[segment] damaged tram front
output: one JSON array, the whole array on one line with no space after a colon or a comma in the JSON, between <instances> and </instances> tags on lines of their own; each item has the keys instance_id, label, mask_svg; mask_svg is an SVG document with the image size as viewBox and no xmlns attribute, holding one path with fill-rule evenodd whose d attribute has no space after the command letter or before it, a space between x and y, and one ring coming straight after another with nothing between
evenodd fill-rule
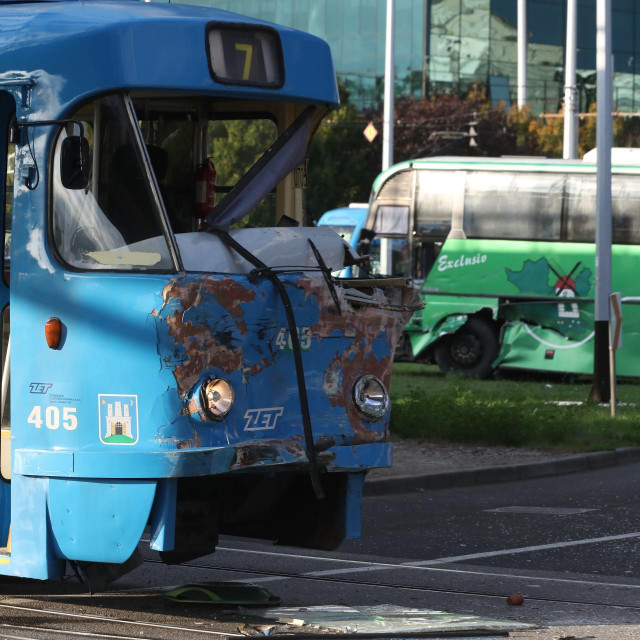
<instances>
[{"instance_id":1,"label":"damaged tram front","mask_svg":"<svg viewBox=\"0 0 640 640\"><path fill-rule=\"evenodd\" d=\"M359 258L333 230L304 227L305 149L316 126L338 100L329 48L315 37L230 14L197 7L126 2L72 2L0 3L0 119L5 161L1 472L0 493L0 572L37 578L60 577L68 560L81 570L89 563L128 564L147 525L152 546L169 564L214 551L219 533L259 537L295 545L330 548L359 533L363 482L366 470L390 464L388 393L394 346L415 301L401 280L337 281L331 275Z\"/></svg>"}]
</instances>

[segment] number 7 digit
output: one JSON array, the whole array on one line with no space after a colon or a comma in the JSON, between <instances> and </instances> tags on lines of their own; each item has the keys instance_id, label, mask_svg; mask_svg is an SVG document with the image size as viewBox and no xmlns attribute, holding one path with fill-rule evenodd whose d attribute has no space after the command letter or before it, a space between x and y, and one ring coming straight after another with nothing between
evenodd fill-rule
<instances>
[{"instance_id":1,"label":"number 7 digit","mask_svg":"<svg viewBox=\"0 0 640 640\"><path fill-rule=\"evenodd\" d=\"M243 80L249 80L250 76L250 72L253 50L253 46L250 44L245 44L235 43L235 49L244 53L245 55L243 74Z\"/></svg>"}]
</instances>

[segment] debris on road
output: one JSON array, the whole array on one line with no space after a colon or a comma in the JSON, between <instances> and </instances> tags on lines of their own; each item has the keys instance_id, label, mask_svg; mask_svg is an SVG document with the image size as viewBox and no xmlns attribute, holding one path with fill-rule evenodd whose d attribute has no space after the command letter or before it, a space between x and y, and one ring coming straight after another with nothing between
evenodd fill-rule
<instances>
[{"instance_id":1,"label":"debris on road","mask_svg":"<svg viewBox=\"0 0 640 640\"><path fill-rule=\"evenodd\" d=\"M518 606L523 604L524 602L524 598L522 594L518 592L513 594L507 598L507 604L511 606Z\"/></svg>"},{"instance_id":2,"label":"debris on road","mask_svg":"<svg viewBox=\"0 0 640 640\"><path fill-rule=\"evenodd\" d=\"M469 632L490 631L498 633L505 633L536 628L536 626L515 621L498 620L472 615L422 609L408 608L390 605L352 607L344 606L318 606L295 608L282 608L252 609L249 615L283 623L292 619L303 620L305 625L341 633L386 634L397 634L435 632Z\"/></svg>"}]
</instances>

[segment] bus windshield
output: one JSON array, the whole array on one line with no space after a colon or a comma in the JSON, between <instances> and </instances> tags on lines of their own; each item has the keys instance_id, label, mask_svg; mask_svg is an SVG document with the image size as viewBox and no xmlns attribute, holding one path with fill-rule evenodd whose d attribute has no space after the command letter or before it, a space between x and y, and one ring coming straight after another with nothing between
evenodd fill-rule
<instances>
[{"instance_id":1,"label":"bus windshield","mask_svg":"<svg viewBox=\"0 0 640 640\"><path fill-rule=\"evenodd\" d=\"M355 227L354 225L328 225L332 229L346 241L344 242L350 243L352 238Z\"/></svg>"},{"instance_id":2,"label":"bus windshield","mask_svg":"<svg viewBox=\"0 0 640 640\"><path fill-rule=\"evenodd\" d=\"M375 237L372 241L369 246L371 273L375 275L410 277L409 258L409 247L407 238Z\"/></svg>"},{"instance_id":3,"label":"bus windshield","mask_svg":"<svg viewBox=\"0 0 640 640\"><path fill-rule=\"evenodd\" d=\"M70 190L63 187L58 173L60 149L67 132L62 130L57 140L54 164L53 237L60 256L67 264L78 269L175 270L171 252L172 235L193 233L204 227L203 219L222 202L243 179L243 194L248 193L251 201L232 202L238 212L231 214L236 227L258 227L270 225L276 217L276 196L273 182L286 175L297 166L300 149L306 146L308 131L303 129L293 154L281 146L276 152L271 151L279 141L276 120L263 102L255 110L236 112L224 102L200 97L162 97L110 95L80 107L71 117L83 124L91 155L91 177L86 190ZM217 174L216 196L207 212L196 203L195 177L199 167L210 160ZM176 246L193 248L193 242L177 241Z\"/></svg>"}]
</instances>

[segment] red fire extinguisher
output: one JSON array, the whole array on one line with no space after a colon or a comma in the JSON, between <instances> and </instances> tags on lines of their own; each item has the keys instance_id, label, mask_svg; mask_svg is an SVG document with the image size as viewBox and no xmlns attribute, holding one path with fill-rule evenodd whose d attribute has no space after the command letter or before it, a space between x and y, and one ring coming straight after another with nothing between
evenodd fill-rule
<instances>
[{"instance_id":1,"label":"red fire extinguisher","mask_svg":"<svg viewBox=\"0 0 640 640\"><path fill-rule=\"evenodd\" d=\"M217 172L211 159L206 158L196 172L195 185L195 195L194 216L198 218L205 218L213 208L215 204Z\"/></svg>"}]
</instances>

